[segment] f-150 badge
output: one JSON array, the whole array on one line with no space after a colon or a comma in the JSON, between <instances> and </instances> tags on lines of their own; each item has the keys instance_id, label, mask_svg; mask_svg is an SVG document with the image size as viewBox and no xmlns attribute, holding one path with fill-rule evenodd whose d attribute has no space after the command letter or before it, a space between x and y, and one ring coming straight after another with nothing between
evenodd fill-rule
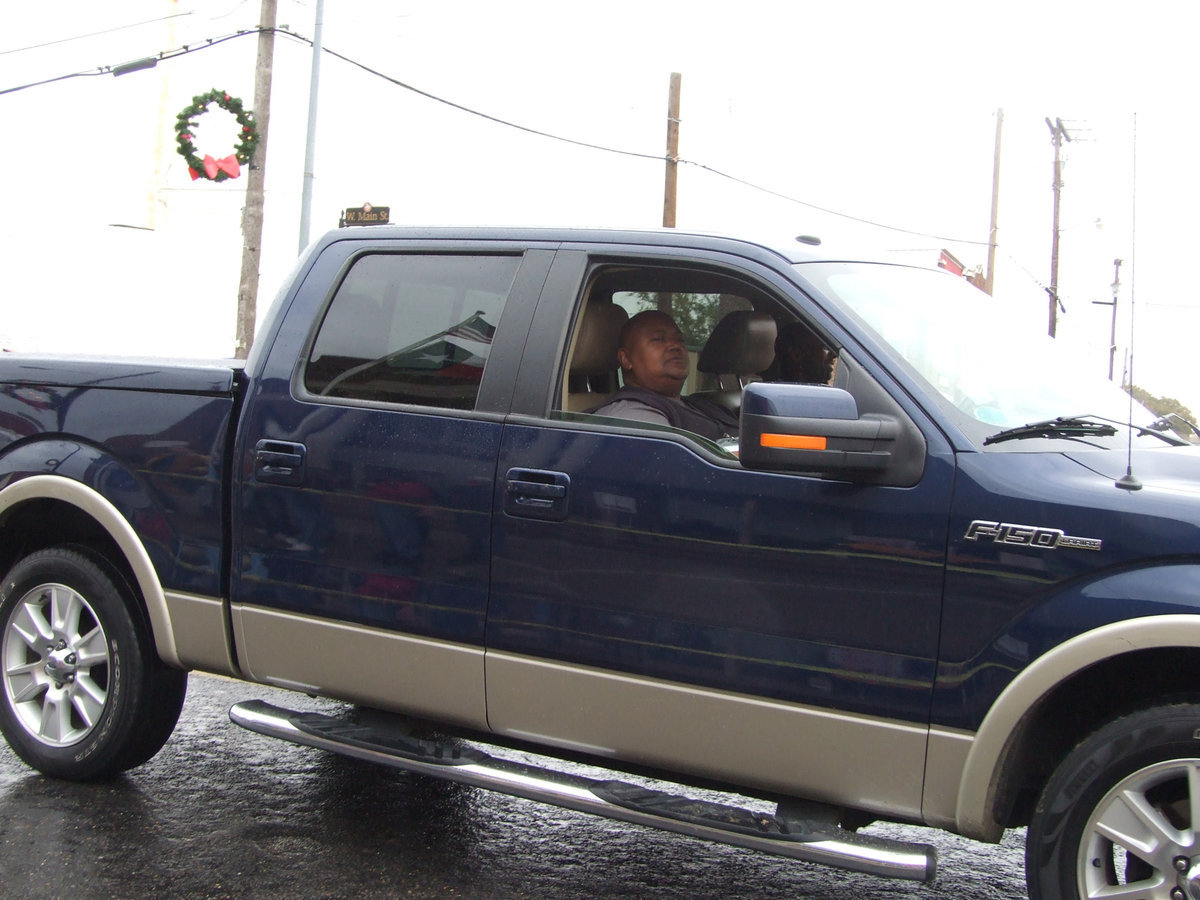
<instances>
[{"instance_id":1,"label":"f-150 badge","mask_svg":"<svg viewBox=\"0 0 1200 900\"><path fill-rule=\"evenodd\" d=\"M966 540L974 541L987 540L1002 544L1024 546L1047 550L1062 549L1077 549L1099 551L1103 542L1099 539L1070 536L1065 534L1062 530L1026 525L980 520L974 520L970 524L964 536Z\"/></svg>"}]
</instances>

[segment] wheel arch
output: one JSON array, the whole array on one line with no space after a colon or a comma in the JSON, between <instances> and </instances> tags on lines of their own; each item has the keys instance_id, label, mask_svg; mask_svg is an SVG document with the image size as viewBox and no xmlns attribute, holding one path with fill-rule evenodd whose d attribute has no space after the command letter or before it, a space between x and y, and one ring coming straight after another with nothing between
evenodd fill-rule
<instances>
[{"instance_id":1,"label":"wheel arch","mask_svg":"<svg viewBox=\"0 0 1200 900\"><path fill-rule=\"evenodd\" d=\"M1016 677L997 698L974 737L959 782L955 822L959 833L984 840L998 840L1004 828L1023 824L1031 803L1052 771L1077 742L1128 708L1150 699L1200 692L1191 674L1200 663L1200 614L1168 614L1115 622L1074 637L1039 657Z\"/></svg>"},{"instance_id":2,"label":"wheel arch","mask_svg":"<svg viewBox=\"0 0 1200 900\"><path fill-rule=\"evenodd\" d=\"M52 543L79 543L101 554L128 577L140 596L158 655L167 664L182 668L164 592L156 570L145 548L131 524L110 501L92 488L76 480L54 475L32 475L10 484L0 491L0 525L6 530L23 514L35 511L51 511L55 506L68 507L72 510L68 527L58 540L21 545L21 541L3 540L0 544L0 559L6 572L19 556Z\"/></svg>"}]
</instances>

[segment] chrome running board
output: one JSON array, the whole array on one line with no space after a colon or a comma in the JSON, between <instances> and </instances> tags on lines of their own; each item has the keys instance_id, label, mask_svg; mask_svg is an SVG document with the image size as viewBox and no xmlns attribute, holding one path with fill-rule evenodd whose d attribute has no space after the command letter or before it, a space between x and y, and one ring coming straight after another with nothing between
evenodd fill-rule
<instances>
[{"instance_id":1,"label":"chrome running board","mask_svg":"<svg viewBox=\"0 0 1200 900\"><path fill-rule=\"evenodd\" d=\"M583 777L495 757L473 744L425 740L396 729L360 724L322 714L289 711L256 699L235 704L228 713L234 723L260 734L430 776L497 791L587 813L805 861L886 877L932 882L936 871L936 850L931 846L857 834L817 817L771 814L647 789L631 783Z\"/></svg>"}]
</instances>

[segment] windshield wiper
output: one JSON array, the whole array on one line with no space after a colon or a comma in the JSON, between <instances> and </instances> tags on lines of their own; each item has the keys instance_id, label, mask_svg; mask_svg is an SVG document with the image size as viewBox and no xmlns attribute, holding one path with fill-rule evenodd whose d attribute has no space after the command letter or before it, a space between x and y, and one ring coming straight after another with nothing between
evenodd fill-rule
<instances>
[{"instance_id":1,"label":"windshield wiper","mask_svg":"<svg viewBox=\"0 0 1200 900\"><path fill-rule=\"evenodd\" d=\"M1179 423L1192 431L1196 436L1200 438L1200 427L1183 417L1175 413L1167 413L1146 427L1161 437L1163 432L1176 436L1175 423ZM1187 441L1180 436L1180 440Z\"/></svg>"},{"instance_id":2,"label":"windshield wiper","mask_svg":"<svg viewBox=\"0 0 1200 900\"><path fill-rule=\"evenodd\" d=\"M1114 436L1118 431L1113 425L1085 417L1058 417L1053 419L1032 423L1003 430L987 437L983 442L984 446L1011 440L1037 438L1070 438L1096 436Z\"/></svg>"}]
</instances>

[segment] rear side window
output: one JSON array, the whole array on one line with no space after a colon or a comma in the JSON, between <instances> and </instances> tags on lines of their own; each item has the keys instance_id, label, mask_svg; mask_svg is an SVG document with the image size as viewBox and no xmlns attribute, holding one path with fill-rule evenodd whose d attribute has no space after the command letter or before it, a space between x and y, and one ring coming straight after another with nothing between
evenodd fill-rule
<instances>
[{"instance_id":1,"label":"rear side window","mask_svg":"<svg viewBox=\"0 0 1200 900\"><path fill-rule=\"evenodd\" d=\"M497 324L520 262L519 257L487 256L378 254L360 257L343 281L325 314L306 366L303 385L316 395L469 410L473 410Z\"/></svg>"}]
</instances>

